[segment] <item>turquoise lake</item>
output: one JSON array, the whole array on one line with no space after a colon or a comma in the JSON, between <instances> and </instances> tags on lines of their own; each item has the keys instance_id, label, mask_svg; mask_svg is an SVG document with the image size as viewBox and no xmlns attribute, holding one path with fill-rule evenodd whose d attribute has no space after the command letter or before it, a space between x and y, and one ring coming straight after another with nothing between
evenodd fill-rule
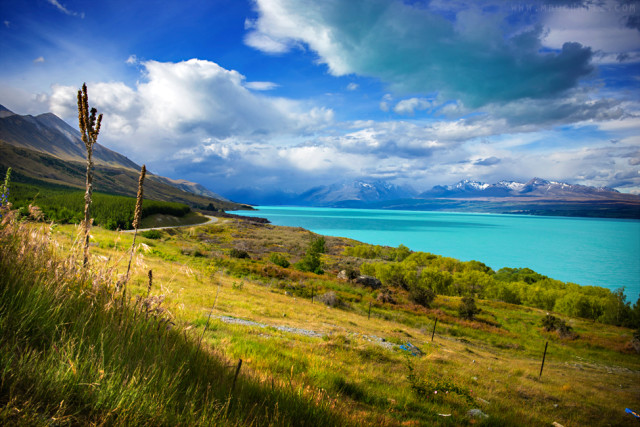
<instances>
[{"instance_id":1,"label":"turquoise lake","mask_svg":"<svg viewBox=\"0 0 640 427\"><path fill-rule=\"evenodd\" d=\"M526 267L558 280L586 285L595 285L613 289L624 287L627 298L633 305L640 295L640 221L632 220L579 218L411 211L262 206L255 211L233 212L241 215L264 217L276 225L301 227L323 235L347 237L368 243L391 246L405 245L412 249L456 258L464 261L478 260L497 270L503 267Z\"/></svg>"}]
</instances>

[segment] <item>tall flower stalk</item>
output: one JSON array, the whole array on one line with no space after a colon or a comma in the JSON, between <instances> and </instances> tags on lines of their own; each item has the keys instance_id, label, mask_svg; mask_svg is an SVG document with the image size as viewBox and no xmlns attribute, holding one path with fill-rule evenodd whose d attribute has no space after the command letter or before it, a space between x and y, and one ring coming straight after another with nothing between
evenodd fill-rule
<instances>
[{"instance_id":1,"label":"tall flower stalk","mask_svg":"<svg viewBox=\"0 0 640 427\"><path fill-rule=\"evenodd\" d=\"M2 211L5 209L9 209L9 190L10 178L12 169L9 167L7 170L5 178L4 183L0 189L0 220L2 217Z\"/></svg>"},{"instance_id":2,"label":"tall flower stalk","mask_svg":"<svg viewBox=\"0 0 640 427\"><path fill-rule=\"evenodd\" d=\"M139 179L137 196L133 222L134 232L133 240L131 248L130 258L128 264L127 271L125 277L123 287L124 285L123 295L126 291L126 285L128 281L129 277L130 271L133 255L135 251L135 245L137 234L138 228L139 228L142 215L143 189L143 184L146 174L146 167L147 166L143 165L140 174ZM151 275L150 280L151 282Z\"/></svg>"},{"instance_id":3,"label":"tall flower stalk","mask_svg":"<svg viewBox=\"0 0 640 427\"><path fill-rule=\"evenodd\" d=\"M83 84L82 89L78 90L77 97L79 126L82 140L85 145L87 153L86 170L86 183L85 202L83 226L84 230L84 249L83 264L86 265L89 259L89 245L91 221L90 214L90 207L92 199L93 185L93 163L92 156L94 144L97 142L103 114L99 114L96 118L97 112L96 108L89 109L87 89L86 84Z\"/></svg>"}]
</instances>

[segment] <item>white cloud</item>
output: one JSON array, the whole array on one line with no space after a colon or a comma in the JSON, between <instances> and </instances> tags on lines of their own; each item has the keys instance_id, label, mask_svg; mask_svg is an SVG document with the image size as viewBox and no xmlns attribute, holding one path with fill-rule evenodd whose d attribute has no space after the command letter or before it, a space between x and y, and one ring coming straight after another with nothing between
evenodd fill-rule
<instances>
[{"instance_id":1,"label":"white cloud","mask_svg":"<svg viewBox=\"0 0 640 427\"><path fill-rule=\"evenodd\" d=\"M543 23L548 30L543 40L543 45L560 50L565 42L577 42L590 47L595 51L600 51L604 53L622 53L640 49L640 32L636 29L625 26L625 17L628 13L628 9L613 1L606 1L601 4L571 8L565 7L551 8Z\"/></svg>"},{"instance_id":2,"label":"white cloud","mask_svg":"<svg viewBox=\"0 0 640 427\"><path fill-rule=\"evenodd\" d=\"M126 64L131 65L135 65L139 63L139 61L136 55L135 54L131 54L127 59L125 62Z\"/></svg>"},{"instance_id":3,"label":"white cloud","mask_svg":"<svg viewBox=\"0 0 640 427\"><path fill-rule=\"evenodd\" d=\"M312 129L318 130L333 121L333 110L283 98L261 96L246 89L245 77L236 71L226 69L213 62L193 59L176 63L165 63L154 61L141 62L144 69L144 79L133 88L121 82L88 83L90 103L105 115L102 138L114 148L136 158L153 156L157 161L166 160L176 152L196 146L206 138L222 139L232 137L260 140L277 136L305 134ZM74 118L77 88L53 85L50 100L51 111L63 117Z\"/></svg>"},{"instance_id":4,"label":"white cloud","mask_svg":"<svg viewBox=\"0 0 640 427\"><path fill-rule=\"evenodd\" d=\"M260 33L256 32L249 32L245 37L245 43L250 46L267 53L274 54L279 54L287 52L289 50L289 46L287 44L277 40L265 34Z\"/></svg>"},{"instance_id":5,"label":"white cloud","mask_svg":"<svg viewBox=\"0 0 640 427\"><path fill-rule=\"evenodd\" d=\"M431 107L432 103L430 100L423 98L417 98L412 98L399 101L394 108L394 110L397 114L412 115L417 111L427 110Z\"/></svg>"},{"instance_id":6,"label":"white cloud","mask_svg":"<svg viewBox=\"0 0 640 427\"><path fill-rule=\"evenodd\" d=\"M67 15L72 16L77 16L83 19L84 17L84 12L80 13L72 11L67 8L63 5L57 0L48 0L46 1L55 7L61 12Z\"/></svg>"},{"instance_id":7,"label":"white cloud","mask_svg":"<svg viewBox=\"0 0 640 427\"><path fill-rule=\"evenodd\" d=\"M42 56L35 58L33 61L34 64L43 63L45 62L45 58Z\"/></svg>"},{"instance_id":8,"label":"white cloud","mask_svg":"<svg viewBox=\"0 0 640 427\"><path fill-rule=\"evenodd\" d=\"M264 91L272 90L280 86L276 83L264 81L255 81L253 82L247 82L243 85L246 87L253 90Z\"/></svg>"},{"instance_id":9,"label":"white cloud","mask_svg":"<svg viewBox=\"0 0 640 427\"><path fill-rule=\"evenodd\" d=\"M359 85L353 82L351 82L347 85L346 89L349 91L354 91L358 89Z\"/></svg>"},{"instance_id":10,"label":"white cloud","mask_svg":"<svg viewBox=\"0 0 640 427\"><path fill-rule=\"evenodd\" d=\"M520 179L536 175L559 179L578 177L584 182L605 185L612 181L629 186L635 181L629 178L630 158L618 159L630 146L639 142L631 135L640 127L636 118L623 110L635 111L637 106L609 99L594 100L589 90L574 90L563 100L523 100L502 104L489 104L480 111L469 110L460 103L449 103L439 106L425 98L408 98L395 103L395 110L404 113L429 108L438 113L449 112L454 119L378 122L371 120L336 123L332 109L280 97L271 97L248 90L245 76L211 62L196 59L177 63L142 62L143 77L134 88L119 82L88 83L90 103L105 115L100 142L152 167L155 172L195 180L218 190L268 183L273 188L304 190L317 184L365 176L413 184L421 189L470 177L489 181L507 178ZM542 139L555 135L554 126L572 124L576 126L590 125L608 133L603 143L618 150L608 151L615 159L608 165L618 173L603 174L607 164L590 157L572 163L571 156L581 159L586 153L572 149L529 148ZM74 122L77 87L54 86L48 101L53 112ZM598 147L597 142L582 143L593 152ZM395 100L386 94L381 102L387 106ZM616 145L608 142L612 136L620 140ZM550 151L569 154L551 156ZM559 168L558 162L568 163Z\"/></svg>"}]
</instances>

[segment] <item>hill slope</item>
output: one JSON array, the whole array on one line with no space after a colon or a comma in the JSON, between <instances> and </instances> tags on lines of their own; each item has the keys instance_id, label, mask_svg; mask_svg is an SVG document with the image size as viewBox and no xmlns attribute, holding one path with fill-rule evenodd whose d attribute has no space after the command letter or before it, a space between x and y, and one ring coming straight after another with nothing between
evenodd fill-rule
<instances>
[{"instance_id":1,"label":"hill slope","mask_svg":"<svg viewBox=\"0 0 640 427\"><path fill-rule=\"evenodd\" d=\"M36 116L15 114L0 104L0 168L12 167L17 174L16 179L26 182L31 179L78 188L85 188L85 148L78 131L52 113L47 113ZM179 202L198 208L211 208L227 210L248 209L248 206L232 202L198 184L183 180L175 180L148 173L145 188L146 196L155 200ZM95 166L94 190L103 192L131 196L136 196L137 183L140 166L124 156L97 143L94 147L93 155Z\"/></svg>"},{"instance_id":2,"label":"hill slope","mask_svg":"<svg viewBox=\"0 0 640 427\"><path fill-rule=\"evenodd\" d=\"M15 114L0 104L0 142L29 151L13 151L13 159L30 151L29 157L32 161L34 151L49 156L40 158L42 165L25 159L30 168L21 168L23 175L76 187L84 184L84 177L78 182L76 171L80 165L83 169L86 157L84 143L80 140L80 132L52 113L47 113L36 116ZM114 192L118 194L131 195L130 186L132 173L137 176L141 167L126 157L97 143L94 147L93 158L96 166L99 183L102 187L98 191ZM155 181L152 191L153 196L159 200L179 201L193 205L198 204L206 206L214 201L200 199L215 199L219 201L213 205L226 205L225 209L242 209L241 205L232 202L198 184L184 180L175 180L148 173L148 179ZM58 159L70 163L65 167L49 157ZM200 198L182 195L181 192L192 193ZM12 165L2 165L16 168L19 162ZM135 177L133 189L138 184ZM173 187L179 191L172 190L166 187ZM56 171L51 170L54 163ZM169 199L169 197L178 197L178 199Z\"/></svg>"},{"instance_id":3,"label":"hill slope","mask_svg":"<svg viewBox=\"0 0 640 427\"><path fill-rule=\"evenodd\" d=\"M33 150L16 147L0 140L0 170L4 171L10 166L14 171L13 180L18 182L35 183L43 182L77 188L84 189L86 168L84 163L65 160ZM251 209L249 206L183 191L167 183L160 177L150 175L145 182L145 198L153 200L180 202L196 208L203 209L212 208L226 210ZM94 191L136 197L139 170L119 167L112 167L102 164L96 164L94 172Z\"/></svg>"},{"instance_id":4,"label":"hill slope","mask_svg":"<svg viewBox=\"0 0 640 427\"><path fill-rule=\"evenodd\" d=\"M22 116L14 113L0 105L1 114L0 119L0 139L14 146L26 148L51 155L64 160L83 162L85 158L85 149L78 130L73 128L64 121L52 113L47 113L36 116L26 115ZM94 146L94 162L98 165L135 169L139 170L140 166L124 156L103 146L99 143Z\"/></svg>"}]
</instances>

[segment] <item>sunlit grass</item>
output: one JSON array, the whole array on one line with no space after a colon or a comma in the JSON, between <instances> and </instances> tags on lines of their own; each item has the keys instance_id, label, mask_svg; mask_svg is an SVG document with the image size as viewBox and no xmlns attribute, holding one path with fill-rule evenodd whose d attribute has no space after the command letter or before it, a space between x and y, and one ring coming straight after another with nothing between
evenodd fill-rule
<instances>
[{"instance_id":1,"label":"sunlit grass","mask_svg":"<svg viewBox=\"0 0 640 427\"><path fill-rule=\"evenodd\" d=\"M492 301L479 301L479 320L468 321L457 318L458 297L437 297L430 310L410 303L402 292L397 292L398 305L377 303L376 292L337 280L331 267L323 276L279 268L268 261L271 251L284 252L293 263L302 257L311 235L306 230L256 225L224 219L215 225L164 231L160 239L139 238L140 245L134 260L130 288L134 297L147 295L147 271L153 270L154 286L151 294L164 296L163 306L174 323L187 329L187 335L197 341L205 329L203 347L229 362L243 358L242 371L269 389L323 401L337 417L372 425L404 423L459 425L473 422L494 425L539 425L556 421L564 425L603 425L629 422L623 407L637 405L640 388L640 361L625 348L632 331L579 319L567 319L579 336L576 340L560 339L557 334L544 332L540 324L545 311ZM114 275L124 272L124 254L131 243L131 235L93 228L92 257L115 267ZM422 399L410 389L407 361L408 356L420 377L448 379L471 393L473 404L454 394ZM342 249L352 241L327 237L328 253L322 256L325 266L343 266ZM311 299L311 288L315 296L333 290L346 304L341 308L333 308ZM72 226L57 227L53 235L64 251L69 249L75 230ZM271 327L244 326L222 322L220 315L255 321ZM323 333L321 339L279 330L274 326L286 326ZM425 353L419 357L409 356L397 346L410 341ZM228 256L232 248L247 250L252 259L239 261ZM487 420L473 419L466 412L477 407L490 416ZM550 343L542 377L538 375L546 341ZM433 343L431 338L435 317L439 318ZM371 302L371 319L367 314Z\"/></svg>"}]
</instances>

